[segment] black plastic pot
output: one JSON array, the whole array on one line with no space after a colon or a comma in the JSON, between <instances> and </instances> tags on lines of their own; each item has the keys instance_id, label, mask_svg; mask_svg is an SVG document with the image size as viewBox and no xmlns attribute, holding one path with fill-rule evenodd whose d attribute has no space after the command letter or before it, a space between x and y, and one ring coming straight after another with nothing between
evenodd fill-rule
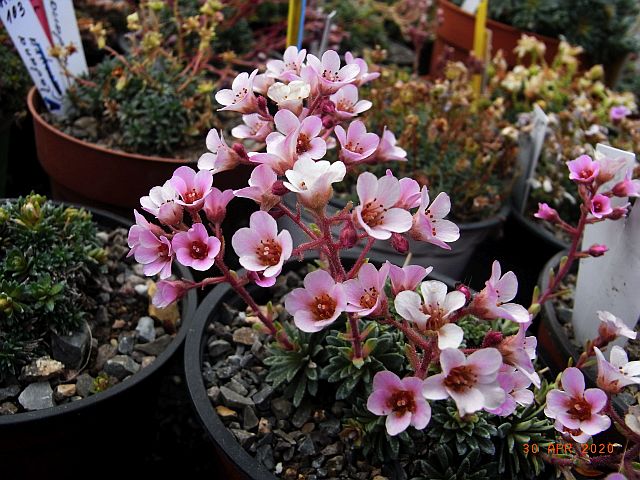
<instances>
[{"instance_id":1,"label":"black plastic pot","mask_svg":"<svg viewBox=\"0 0 640 480\"><path fill-rule=\"evenodd\" d=\"M189 327L185 347L185 373L190 396L198 416L209 437L214 445L218 462L224 473L219 478L227 480L274 480L277 478L253 457L245 451L217 414L207 394L202 375L203 354L206 348L207 335L206 328L216 316L221 314L223 303L238 307L244 305L242 301L228 285L224 284L214 288L199 305L194 320ZM269 290L255 287L250 292L259 301L267 301L269 297ZM455 282L451 279L433 272L428 278L442 281L452 288ZM289 262L284 268L295 268L298 262ZM353 254L349 253L343 257L354 259ZM313 257L308 256L307 260Z\"/></svg>"},{"instance_id":2,"label":"black plastic pot","mask_svg":"<svg viewBox=\"0 0 640 480\"><path fill-rule=\"evenodd\" d=\"M172 357L181 354L186 334L192 323L197 304L196 292L191 290L181 302L181 327L174 339L152 364L141 370L129 379L101 393L73 402L47 409L0 417L0 462L3 478L47 478L69 477L81 473L78 469L90 468L90 472L103 470L112 455L127 455L136 451L154 431L154 420L148 407L156 395L160 374ZM108 212L71 204L65 204L87 209L92 213L94 221L104 227L131 227L131 221ZM191 279L190 270L175 263L175 272L182 278ZM132 458L127 473L137 469L136 458Z\"/></svg>"},{"instance_id":3,"label":"black plastic pot","mask_svg":"<svg viewBox=\"0 0 640 480\"><path fill-rule=\"evenodd\" d=\"M460 237L457 241L450 244L452 250L445 250L429 243L415 241L409 238L409 250L412 255L412 263L424 266L433 266L437 272L457 280L461 280L476 249L486 238L506 220L509 212L509 206L505 205L495 216L481 221L458 224L460 231ZM383 262L388 260L399 265L404 263L406 256L399 253L387 242L377 241L370 251L369 257L374 260ZM280 228L286 228L291 232L295 245L299 244L308 240L304 233L287 217L282 217L278 220ZM295 212L295 195L287 194L284 198L284 204ZM336 202L328 206L329 214L333 214L346 206ZM302 217L307 223L313 222L312 216L303 208ZM358 253L363 248L364 242L360 243L350 251ZM339 235L339 229L335 228L334 233Z\"/></svg>"}]
</instances>

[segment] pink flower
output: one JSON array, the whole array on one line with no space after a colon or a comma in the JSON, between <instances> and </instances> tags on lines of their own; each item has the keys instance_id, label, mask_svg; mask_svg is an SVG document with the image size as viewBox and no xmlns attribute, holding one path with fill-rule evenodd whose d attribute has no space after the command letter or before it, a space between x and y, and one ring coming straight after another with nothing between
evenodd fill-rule
<instances>
[{"instance_id":1,"label":"pink flower","mask_svg":"<svg viewBox=\"0 0 640 480\"><path fill-rule=\"evenodd\" d=\"M269 98L275 102L280 110L285 109L292 111L295 115L300 115L303 110L303 100L309 97L311 91L311 87L306 81L300 80L295 80L288 84L284 84L279 82L273 84L269 89L267 94Z\"/></svg>"},{"instance_id":2,"label":"pink flower","mask_svg":"<svg viewBox=\"0 0 640 480\"><path fill-rule=\"evenodd\" d=\"M428 424L431 418L431 407L421 394L423 381L416 377L407 377L401 379L391 371L379 371L373 378L373 390L367 401L367 409L376 415L387 416L386 428L389 435L394 436L404 431L411 425L420 430L424 429Z\"/></svg>"},{"instance_id":3,"label":"pink flower","mask_svg":"<svg viewBox=\"0 0 640 480\"><path fill-rule=\"evenodd\" d=\"M538 388L540 388L541 382L540 378L535 369L532 362L536 357L537 339L533 336L526 336L526 331L530 323L520 323L518 333L504 338L496 347L503 357L503 362L516 368L524 374Z\"/></svg>"},{"instance_id":4,"label":"pink flower","mask_svg":"<svg viewBox=\"0 0 640 480\"><path fill-rule=\"evenodd\" d=\"M398 179L393 176L385 175L379 179L369 172L365 172L359 175L357 182L357 191L360 203L354 210L355 219L368 235L379 240L385 240L390 238L392 232L401 233L408 231L411 227L412 219L411 214L405 210L393 207L400 198L401 189Z\"/></svg>"},{"instance_id":5,"label":"pink flower","mask_svg":"<svg viewBox=\"0 0 640 480\"><path fill-rule=\"evenodd\" d=\"M214 264L215 258L220 251L221 244L218 238L209 235L205 226L201 223L196 223L186 232L180 232L175 234L171 244L176 253L176 257L181 264L199 271L206 271Z\"/></svg>"},{"instance_id":6,"label":"pink flower","mask_svg":"<svg viewBox=\"0 0 640 480\"><path fill-rule=\"evenodd\" d=\"M328 98L335 104L335 112L339 120L346 120L356 116L361 113L370 109L373 104L367 100L358 100L358 88L354 85L350 84L342 87L335 93Z\"/></svg>"},{"instance_id":7,"label":"pink flower","mask_svg":"<svg viewBox=\"0 0 640 480\"><path fill-rule=\"evenodd\" d=\"M571 367L562 372L561 381L563 390L553 389L547 394L546 401L545 415L549 418L556 419L556 429L563 432L565 428L574 431L580 430L580 434L569 433L577 442L584 442L583 434L591 436L606 430L610 427L611 421L609 417L600 413L605 407L607 403L607 395L602 390L595 388L585 389L584 376L578 368Z\"/></svg>"},{"instance_id":8,"label":"pink flower","mask_svg":"<svg viewBox=\"0 0 640 480\"><path fill-rule=\"evenodd\" d=\"M410 178L404 177L399 180L400 190L400 197L393 207L409 210L419 206L421 201L421 191L418 182ZM386 175L392 175L391 170L387 169Z\"/></svg>"},{"instance_id":9,"label":"pink flower","mask_svg":"<svg viewBox=\"0 0 640 480\"><path fill-rule=\"evenodd\" d=\"M285 136L277 132L271 132L266 139L266 152L249 152L249 158L251 162L268 165L277 175L284 175L287 170L293 168L295 162L295 158L285 141Z\"/></svg>"},{"instance_id":10,"label":"pink flower","mask_svg":"<svg viewBox=\"0 0 640 480\"><path fill-rule=\"evenodd\" d=\"M267 67L266 75L276 79L288 82L299 79L302 65L305 59L306 53L305 49L298 50L296 46L290 46L284 51L283 60L278 60L276 59L267 61L266 65Z\"/></svg>"},{"instance_id":11,"label":"pink flower","mask_svg":"<svg viewBox=\"0 0 640 480\"><path fill-rule=\"evenodd\" d=\"M601 218L609 214L613 211L610 201L609 197L601 194L596 194L591 200L590 211L593 216L597 218Z\"/></svg>"},{"instance_id":12,"label":"pink flower","mask_svg":"<svg viewBox=\"0 0 640 480\"><path fill-rule=\"evenodd\" d=\"M258 109L258 103L253 91L253 83L258 71L256 68L250 75L246 72L242 72L234 79L231 89L223 89L217 92L215 96L216 101L224 107L218 110L226 111L233 111L245 114L257 113Z\"/></svg>"},{"instance_id":13,"label":"pink flower","mask_svg":"<svg viewBox=\"0 0 640 480\"><path fill-rule=\"evenodd\" d=\"M330 95L334 93L342 87L347 84L355 82L360 71L360 67L354 63L345 65L341 69L339 55L333 50L328 50L324 52L321 60L311 54L307 55L307 64L313 71L318 81L318 87L321 95Z\"/></svg>"},{"instance_id":14,"label":"pink flower","mask_svg":"<svg viewBox=\"0 0 640 480\"><path fill-rule=\"evenodd\" d=\"M345 52L345 61L347 65L356 64L359 68L359 72L354 83L356 86L360 86L373 80L379 77L381 73L377 72L369 73L368 70L368 66L365 60L361 58L354 57L351 52Z\"/></svg>"},{"instance_id":15,"label":"pink flower","mask_svg":"<svg viewBox=\"0 0 640 480\"><path fill-rule=\"evenodd\" d=\"M599 166L598 162L594 161L587 155L580 155L577 159L566 162L570 172L569 178L578 183L582 183L586 184L591 183L596 179L599 171Z\"/></svg>"},{"instance_id":16,"label":"pink flower","mask_svg":"<svg viewBox=\"0 0 640 480\"><path fill-rule=\"evenodd\" d=\"M632 330L619 318L607 311L598 311L597 313L601 322L598 331L599 336L607 343L608 343L614 340L619 336L623 336L632 339L636 339L637 333Z\"/></svg>"},{"instance_id":17,"label":"pink flower","mask_svg":"<svg viewBox=\"0 0 640 480\"><path fill-rule=\"evenodd\" d=\"M498 372L502 365L502 357L496 349L488 348L477 350L467 357L460 350L448 348L442 351L440 355L440 361L442 373L430 376L424 381L423 394L427 399L436 400L442 400L451 397L457 405L460 416L464 416L482 409L495 409L502 405L506 394L499 385L497 379Z\"/></svg>"},{"instance_id":18,"label":"pink flower","mask_svg":"<svg viewBox=\"0 0 640 480\"><path fill-rule=\"evenodd\" d=\"M272 188L277 180L277 176L270 167L269 165L264 164L256 167L252 172L249 182L249 187L245 187L241 189L234 191L235 196L251 199L258 203L263 211L268 211L280 202L280 197L274 194Z\"/></svg>"},{"instance_id":19,"label":"pink flower","mask_svg":"<svg viewBox=\"0 0 640 480\"><path fill-rule=\"evenodd\" d=\"M626 106L615 106L610 109L609 116L611 121L616 122L620 121L632 113Z\"/></svg>"},{"instance_id":20,"label":"pink flower","mask_svg":"<svg viewBox=\"0 0 640 480\"><path fill-rule=\"evenodd\" d=\"M406 161L407 152L398 146L394 133L389 130L387 130L385 126L377 149L375 153L375 158L379 161Z\"/></svg>"},{"instance_id":21,"label":"pink flower","mask_svg":"<svg viewBox=\"0 0 640 480\"><path fill-rule=\"evenodd\" d=\"M449 214L451 207L451 203L448 195L443 192L439 193L431 205L429 206L430 201L427 186L422 188L420 205L418 211L414 214L410 234L413 239L433 244L447 250L452 249L447 243L457 241L460 237L459 228L452 222L443 218Z\"/></svg>"},{"instance_id":22,"label":"pink flower","mask_svg":"<svg viewBox=\"0 0 640 480\"><path fill-rule=\"evenodd\" d=\"M593 244L587 251L588 254L593 257L599 257L603 255L609 250L607 246L606 245L598 244Z\"/></svg>"},{"instance_id":23,"label":"pink flower","mask_svg":"<svg viewBox=\"0 0 640 480\"><path fill-rule=\"evenodd\" d=\"M174 200L179 204L192 210L198 210L202 208L206 197L211 191L213 180L212 172L205 170L201 170L197 173L189 167L182 166L175 170L171 179L170 178L171 185L177 192L180 198Z\"/></svg>"},{"instance_id":24,"label":"pink flower","mask_svg":"<svg viewBox=\"0 0 640 480\"><path fill-rule=\"evenodd\" d=\"M364 317L377 314L387 309L387 300L384 291L385 283L388 275L389 267L387 263L382 266L379 271L370 263L365 263L360 269L357 278L345 281L343 285L346 295L348 304L346 310L348 312L356 312L359 316Z\"/></svg>"},{"instance_id":25,"label":"pink flower","mask_svg":"<svg viewBox=\"0 0 640 480\"><path fill-rule=\"evenodd\" d=\"M395 296L402 291L407 290L414 291L420 283L433 269L433 267L427 267L427 268L417 265L407 265L402 267L392 264L387 261L389 265L389 275L391 282L392 293Z\"/></svg>"},{"instance_id":26,"label":"pink flower","mask_svg":"<svg viewBox=\"0 0 640 480\"><path fill-rule=\"evenodd\" d=\"M135 250L134 257L137 262L143 265L144 274L148 276L159 274L161 279L168 278L171 274L171 268L173 257L173 252L171 242L163 235L159 237L149 230L142 230L139 235L139 244Z\"/></svg>"},{"instance_id":27,"label":"pink flower","mask_svg":"<svg viewBox=\"0 0 640 480\"><path fill-rule=\"evenodd\" d=\"M213 187L209 195L205 199L203 209L209 221L215 224L222 223L226 215L226 208L229 202L234 198L234 194L233 190L229 189L222 191L215 187Z\"/></svg>"},{"instance_id":28,"label":"pink flower","mask_svg":"<svg viewBox=\"0 0 640 480\"><path fill-rule=\"evenodd\" d=\"M447 292L447 285L437 280L421 282L422 300L416 291L408 290L402 291L396 295L394 302L397 313L406 320L414 323L422 330L433 330L437 331L439 349L456 348L461 344L464 334L463 330L457 325L448 322L451 315L465 305L466 301L464 294L458 291Z\"/></svg>"},{"instance_id":29,"label":"pink flower","mask_svg":"<svg viewBox=\"0 0 640 480\"><path fill-rule=\"evenodd\" d=\"M627 477L624 475L620 473L612 473L608 475L604 480L627 480Z\"/></svg>"},{"instance_id":30,"label":"pink flower","mask_svg":"<svg viewBox=\"0 0 640 480\"><path fill-rule=\"evenodd\" d=\"M506 393L504 402L498 407L494 409L487 409L488 412L499 416L508 416L515 412L518 405L525 406L532 404L534 400L534 393L528 388L531 384L531 380L521 372L510 366L503 365L498 374L498 382L500 386Z\"/></svg>"},{"instance_id":31,"label":"pink flower","mask_svg":"<svg viewBox=\"0 0 640 480\"><path fill-rule=\"evenodd\" d=\"M209 151L203 154L199 159L197 165L200 170L209 170L213 173L217 173L228 170L234 169L240 162L240 157L234 150L227 145L222 134L222 130L218 135L218 130L211 129L206 138L206 145ZM248 117L246 114L243 118Z\"/></svg>"},{"instance_id":32,"label":"pink flower","mask_svg":"<svg viewBox=\"0 0 640 480\"><path fill-rule=\"evenodd\" d=\"M340 155L340 159L348 165L358 163L363 161L370 157L376 150L380 141L379 137L374 133L367 133L366 128L363 122L357 120L350 123L347 131L340 125L335 126L335 134L341 146Z\"/></svg>"},{"instance_id":33,"label":"pink flower","mask_svg":"<svg viewBox=\"0 0 640 480\"><path fill-rule=\"evenodd\" d=\"M612 191L615 196L620 197L640 197L640 179L632 179L633 171L632 169L628 169L625 176L625 179L619 182L613 187Z\"/></svg>"},{"instance_id":34,"label":"pink flower","mask_svg":"<svg viewBox=\"0 0 640 480\"><path fill-rule=\"evenodd\" d=\"M538 203L538 211L534 215L534 217L554 223L559 220L559 215L557 211L549 206L547 203Z\"/></svg>"},{"instance_id":35,"label":"pink flower","mask_svg":"<svg viewBox=\"0 0 640 480\"><path fill-rule=\"evenodd\" d=\"M253 91L262 95L267 95L268 90L275 81L276 80L265 73L263 74L259 74L254 77L253 86Z\"/></svg>"},{"instance_id":36,"label":"pink flower","mask_svg":"<svg viewBox=\"0 0 640 480\"><path fill-rule=\"evenodd\" d=\"M270 122L261 119L260 115L256 113L242 116L243 124L237 126L232 129L231 133L235 138L244 139L250 139L259 142L263 142L272 130L272 126Z\"/></svg>"},{"instance_id":37,"label":"pink flower","mask_svg":"<svg viewBox=\"0 0 640 480\"><path fill-rule=\"evenodd\" d=\"M299 121L298 117L288 110L280 110L274 117L278 130L286 135L285 142L286 148L294 159L298 160L307 158L317 160L325 156L326 152L326 141L318 136L322 128L322 121L319 116L312 115L307 117L303 120Z\"/></svg>"},{"instance_id":38,"label":"pink flower","mask_svg":"<svg viewBox=\"0 0 640 480\"><path fill-rule=\"evenodd\" d=\"M634 384L640 384L640 361L635 361L629 362L627 354L624 349L618 346L613 346L610 353L610 361L606 360L600 349L593 347L596 354L598 369L597 385L605 391L614 394L619 393L623 387Z\"/></svg>"},{"instance_id":39,"label":"pink flower","mask_svg":"<svg viewBox=\"0 0 640 480\"><path fill-rule=\"evenodd\" d=\"M473 298L470 311L481 319L492 320L500 318L511 320L520 323L529 323L530 316L526 308L518 304L512 303L507 303L515 297L518 289L518 282L514 273L510 271L501 276L501 268L498 261L494 261L492 265L492 273L490 279L485 283L486 287Z\"/></svg>"},{"instance_id":40,"label":"pink flower","mask_svg":"<svg viewBox=\"0 0 640 480\"><path fill-rule=\"evenodd\" d=\"M174 226L182 222L183 214L183 208L174 201L178 199L178 195L174 188L171 186L170 181L166 181L164 185L153 187L150 191L149 195L141 198L140 202L144 210L150 213L160 220L164 224Z\"/></svg>"},{"instance_id":41,"label":"pink flower","mask_svg":"<svg viewBox=\"0 0 640 480\"><path fill-rule=\"evenodd\" d=\"M346 173L346 168L343 162L338 161L330 164L329 162L324 160L315 162L307 157L299 160L294 164L293 169L287 170L285 173L288 182L284 182L284 186L291 191L296 193L299 201L306 207L312 210L324 208L333 194L332 184L341 181L344 177Z\"/></svg>"},{"instance_id":42,"label":"pink flower","mask_svg":"<svg viewBox=\"0 0 640 480\"><path fill-rule=\"evenodd\" d=\"M187 290L184 286L183 282L177 281L171 281L161 280L156 285L156 292L152 299L152 304L158 308L165 308L176 301L181 298L186 294Z\"/></svg>"},{"instance_id":43,"label":"pink flower","mask_svg":"<svg viewBox=\"0 0 640 480\"><path fill-rule=\"evenodd\" d=\"M148 222L144 216L134 209L134 215L136 220L136 224L131 226L128 235L128 245L130 249L127 258L133 256L140 245L140 234L145 231L150 231L157 236L165 234L164 230L159 226Z\"/></svg>"},{"instance_id":44,"label":"pink flower","mask_svg":"<svg viewBox=\"0 0 640 480\"><path fill-rule=\"evenodd\" d=\"M304 332L318 332L335 321L346 308L346 297L342 285L338 283L324 270L318 270L308 273L304 280L304 288L296 288L285 297L285 308L294 318L295 325Z\"/></svg>"},{"instance_id":45,"label":"pink flower","mask_svg":"<svg viewBox=\"0 0 640 480\"><path fill-rule=\"evenodd\" d=\"M251 215L249 228L242 228L236 231L232 238L232 246L239 258L240 264L248 270L262 274L263 279L256 282L260 286L272 286L275 282L277 276L281 272L284 261L290 258L292 251L292 238L288 231L284 230L278 234L276 221L267 213L263 211L257 211Z\"/></svg>"}]
</instances>

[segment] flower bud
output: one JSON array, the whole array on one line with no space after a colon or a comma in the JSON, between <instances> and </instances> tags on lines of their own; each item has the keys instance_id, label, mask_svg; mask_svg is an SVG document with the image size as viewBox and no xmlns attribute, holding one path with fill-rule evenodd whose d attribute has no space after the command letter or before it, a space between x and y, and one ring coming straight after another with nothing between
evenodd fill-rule
<instances>
[{"instance_id":1,"label":"flower bud","mask_svg":"<svg viewBox=\"0 0 640 480\"><path fill-rule=\"evenodd\" d=\"M390 242L392 246L395 250L401 254L406 254L409 250L409 243L407 239L401 234L397 233L392 233Z\"/></svg>"},{"instance_id":2,"label":"flower bud","mask_svg":"<svg viewBox=\"0 0 640 480\"><path fill-rule=\"evenodd\" d=\"M594 244L589 248L587 252L590 256L594 257L598 257L603 255L608 251L608 247L605 245L598 244Z\"/></svg>"},{"instance_id":3,"label":"flower bud","mask_svg":"<svg viewBox=\"0 0 640 480\"><path fill-rule=\"evenodd\" d=\"M466 302L469 302L471 300L472 294L471 296L471 291L469 287L462 283L458 283L455 288L458 291L464 294L465 296Z\"/></svg>"},{"instance_id":4,"label":"flower bud","mask_svg":"<svg viewBox=\"0 0 640 480\"><path fill-rule=\"evenodd\" d=\"M263 96L259 96L257 97L257 101L258 111L261 112L268 112L267 107L267 101Z\"/></svg>"},{"instance_id":5,"label":"flower bud","mask_svg":"<svg viewBox=\"0 0 640 480\"><path fill-rule=\"evenodd\" d=\"M538 203L538 211L534 215L534 217L554 223L559 220L559 215L557 211L553 208L549 207L547 203Z\"/></svg>"},{"instance_id":6,"label":"flower bud","mask_svg":"<svg viewBox=\"0 0 640 480\"><path fill-rule=\"evenodd\" d=\"M283 181L282 180L278 180L273 184L272 188L272 192L273 194L278 196L282 196L289 192L289 191L284 185Z\"/></svg>"},{"instance_id":7,"label":"flower bud","mask_svg":"<svg viewBox=\"0 0 640 480\"><path fill-rule=\"evenodd\" d=\"M321 109L322 113L327 114L332 114L335 112L336 108L335 103L329 99L325 99L322 104Z\"/></svg>"},{"instance_id":8,"label":"flower bud","mask_svg":"<svg viewBox=\"0 0 640 480\"><path fill-rule=\"evenodd\" d=\"M617 220L621 218L626 217L628 210L627 206L623 206L625 207L617 207L613 209L611 213L610 213L605 217L611 220Z\"/></svg>"},{"instance_id":9,"label":"flower bud","mask_svg":"<svg viewBox=\"0 0 640 480\"><path fill-rule=\"evenodd\" d=\"M325 129L329 129L335 126L336 123L334 118L331 116L322 116L322 124Z\"/></svg>"},{"instance_id":10,"label":"flower bud","mask_svg":"<svg viewBox=\"0 0 640 480\"><path fill-rule=\"evenodd\" d=\"M348 220L345 224L339 235L340 242L340 246L343 248L348 249L352 248L357 242L357 232L351 220Z\"/></svg>"},{"instance_id":11,"label":"flower bud","mask_svg":"<svg viewBox=\"0 0 640 480\"><path fill-rule=\"evenodd\" d=\"M247 162L250 162L248 155L244 146L240 143L235 143L233 144L232 149L241 159Z\"/></svg>"},{"instance_id":12,"label":"flower bud","mask_svg":"<svg viewBox=\"0 0 640 480\"><path fill-rule=\"evenodd\" d=\"M494 348L498 346L502 341L504 337L502 333L498 331L488 331L483 339L482 348Z\"/></svg>"}]
</instances>

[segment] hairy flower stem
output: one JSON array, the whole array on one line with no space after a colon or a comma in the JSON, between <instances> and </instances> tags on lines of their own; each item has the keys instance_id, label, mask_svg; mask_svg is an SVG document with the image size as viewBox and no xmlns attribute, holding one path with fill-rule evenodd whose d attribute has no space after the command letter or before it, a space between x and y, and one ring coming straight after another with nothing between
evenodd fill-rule
<instances>
[{"instance_id":1,"label":"hairy flower stem","mask_svg":"<svg viewBox=\"0 0 640 480\"><path fill-rule=\"evenodd\" d=\"M355 263L347 275L348 279L354 278L358 273L360 269L366 258L367 254L373 245L375 241L374 237L369 237L368 241Z\"/></svg>"},{"instance_id":2,"label":"hairy flower stem","mask_svg":"<svg viewBox=\"0 0 640 480\"><path fill-rule=\"evenodd\" d=\"M389 316L379 321L381 322L379 323L391 325L396 328L403 332L407 339L412 342L426 352L430 350L430 345L428 341L421 335L412 328L405 323L396 321L393 317Z\"/></svg>"},{"instance_id":3,"label":"hairy flower stem","mask_svg":"<svg viewBox=\"0 0 640 480\"><path fill-rule=\"evenodd\" d=\"M289 208L285 206L283 202L278 203L278 208L287 216L313 240L317 240L319 237L312 231L301 221L300 214L294 214Z\"/></svg>"},{"instance_id":4,"label":"hairy flower stem","mask_svg":"<svg viewBox=\"0 0 640 480\"><path fill-rule=\"evenodd\" d=\"M539 299L537 303L542 305L548 300L570 270L577 256L579 245L578 245L582 237L586 225L587 213L586 207L582 204L580 218L574 234L571 245L568 252L566 261L555 276L553 280L547 287L545 291Z\"/></svg>"},{"instance_id":5,"label":"hairy flower stem","mask_svg":"<svg viewBox=\"0 0 640 480\"><path fill-rule=\"evenodd\" d=\"M354 313L349 313L348 316L351 329L351 334L350 339L352 343L353 351L353 361L363 359L362 340L361 333L359 329L358 318Z\"/></svg>"},{"instance_id":6,"label":"hairy flower stem","mask_svg":"<svg viewBox=\"0 0 640 480\"><path fill-rule=\"evenodd\" d=\"M271 318L263 314L261 310L255 301L247 291L242 282L238 280L237 276L227 267L223 259L223 249L214 262L223 274L226 280L236 293L245 301L262 323L283 347L287 350L294 350L295 346L291 342L284 331L279 332Z\"/></svg>"}]
</instances>

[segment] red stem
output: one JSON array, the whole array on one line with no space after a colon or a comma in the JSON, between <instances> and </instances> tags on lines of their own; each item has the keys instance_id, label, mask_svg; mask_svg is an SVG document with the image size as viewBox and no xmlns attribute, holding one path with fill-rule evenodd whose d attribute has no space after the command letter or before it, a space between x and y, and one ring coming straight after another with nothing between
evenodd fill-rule
<instances>
[{"instance_id":1,"label":"red stem","mask_svg":"<svg viewBox=\"0 0 640 480\"><path fill-rule=\"evenodd\" d=\"M346 277L348 279L354 278L357 274L362 265L363 264L367 254L375 241L374 237L369 237L368 241L351 270L349 272Z\"/></svg>"}]
</instances>

